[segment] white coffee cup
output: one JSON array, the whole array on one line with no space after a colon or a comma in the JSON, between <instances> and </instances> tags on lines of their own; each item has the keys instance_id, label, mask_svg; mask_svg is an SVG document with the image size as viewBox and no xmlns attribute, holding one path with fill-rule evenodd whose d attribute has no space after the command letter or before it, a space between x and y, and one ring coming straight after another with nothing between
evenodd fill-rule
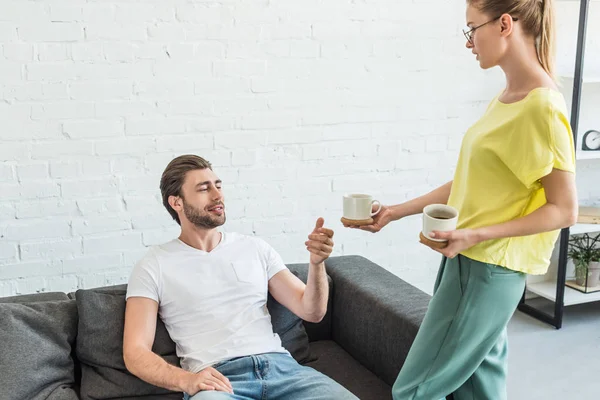
<instances>
[{"instance_id":1,"label":"white coffee cup","mask_svg":"<svg viewBox=\"0 0 600 400\"><path fill-rule=\"evenodd\" d=\"M423 224L422 233L427 239L438 242L444 242L448 240L444 239L439 239L430 237L430 233L433 231L451 231L456 229L458 218L458 211L453 207L442 204L432 204L425 207L423 211Z\"/></svg>"},{"instance_id":2,"label":"white coffee cup","mask_svg":"<svg viewBox=\"0 0 600 400\"><path fill-rule=\"evenodd\" d=\"M373 200L372 196L365 194L348 194L343 197L343 217L349 220L367 220L376 215L380 212L382 207L380 202L376 200ZM372 210L374 204L378 204L378 208L374 213Z\"/></svg>"}]
</instances>

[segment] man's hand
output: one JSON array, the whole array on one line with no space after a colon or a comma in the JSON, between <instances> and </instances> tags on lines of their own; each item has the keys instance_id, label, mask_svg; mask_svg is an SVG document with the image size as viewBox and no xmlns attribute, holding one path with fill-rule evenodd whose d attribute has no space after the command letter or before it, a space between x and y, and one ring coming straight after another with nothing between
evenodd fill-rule
<instances>
[{"instance_id":1,"label":"man's hand","mask_svg":"<svg viewBox=\"0 0 600 400\"><path fill-rule=\"evenodd\" d=\"M229 380L217 370L211 367L208 367L198 373L191 375L187 383L184 387L187 394L194 395L201 391L219 391L233 394L233 388Z\"/></svg>"},{"instance_id":2,"label":"man's hand","mask_svg":"<svg viewBox=\"0 0 600 400\"><path fill-rule=\"evenodd\" d=\"M448 231L434 231L430 233L432 238L448 240L448 245L441 249L431 248L449 258L453 258L461 252L470 248L481 242L480 238L476 231L471 229L458 229L460 230Z\"/></svg>"},{"instance_id":3,"label":"man's hand","mask_svg":"<svg viewBox=\"0 0 600 400\"><path fill-rule=\"evenodd\" d=\"M309 240L304 243L310 253L310 263L313 264L318 265L324 262L332 253L334 244L332 239L334 235L333 230L324 227L324 218L318 218L316 225L312 232L308 237Z\"/></svg>"}]
</instances>

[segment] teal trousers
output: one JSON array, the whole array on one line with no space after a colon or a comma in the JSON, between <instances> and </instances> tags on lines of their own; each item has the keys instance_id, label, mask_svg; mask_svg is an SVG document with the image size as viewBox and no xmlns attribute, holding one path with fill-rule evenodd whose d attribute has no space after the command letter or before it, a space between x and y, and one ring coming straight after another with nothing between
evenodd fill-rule
<instances>
[{"instance_id":1,"label":"teal trousers","mask_svg":"<svg viewBox=\"0 0 600 400\"><path fill-rule=\"evenodd\" d=\"M522 296L527 275L498 266L477 261L459 255L452 259L443 257L434 288L434 294L414 342L392 389L393 400L438 400L453 393L455 400L506 400L507 351L507 340L506 327Z\"/></svg>"}]
</instances>

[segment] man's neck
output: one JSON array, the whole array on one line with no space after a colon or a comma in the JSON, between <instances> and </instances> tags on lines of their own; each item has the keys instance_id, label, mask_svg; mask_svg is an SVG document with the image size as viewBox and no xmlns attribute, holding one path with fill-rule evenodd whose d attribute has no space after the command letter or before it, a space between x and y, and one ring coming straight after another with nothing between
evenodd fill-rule
<instances>
[{"instance_id":1,"label":"man's neck","mask_svg":"<svg viewBox=\"0 0 600 400\"><path fill-rule=\"evenodd\" d=\"M179 239L186 244L199 250L210 252L219 244L222 239L222 235L216 228L210 229L202 229L194 226L192 227L182 227L182 230Z\"/></svg>"}]
</instances>

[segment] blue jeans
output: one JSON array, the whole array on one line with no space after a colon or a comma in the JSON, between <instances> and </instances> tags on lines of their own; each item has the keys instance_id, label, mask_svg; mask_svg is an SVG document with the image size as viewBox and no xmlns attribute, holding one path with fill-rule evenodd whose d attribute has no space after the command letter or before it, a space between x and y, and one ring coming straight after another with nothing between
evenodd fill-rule
<instances>
[{"instance_id":1,"label":"blue jeans","mask_svg":"<svg viewBox=\"0 0 600 400\"><path fill-rule=\"evenodd\" d=\"M236 358L217 364L213 367L229 379L233 387L234 394L216 391L202 391L192 396L184 395L184 400L319 400L323 399L334 400L357 400L357 397L332 379L312 368L300 365L288 354L281 353L269 353Z\"/></svg>"}]
</instances>

